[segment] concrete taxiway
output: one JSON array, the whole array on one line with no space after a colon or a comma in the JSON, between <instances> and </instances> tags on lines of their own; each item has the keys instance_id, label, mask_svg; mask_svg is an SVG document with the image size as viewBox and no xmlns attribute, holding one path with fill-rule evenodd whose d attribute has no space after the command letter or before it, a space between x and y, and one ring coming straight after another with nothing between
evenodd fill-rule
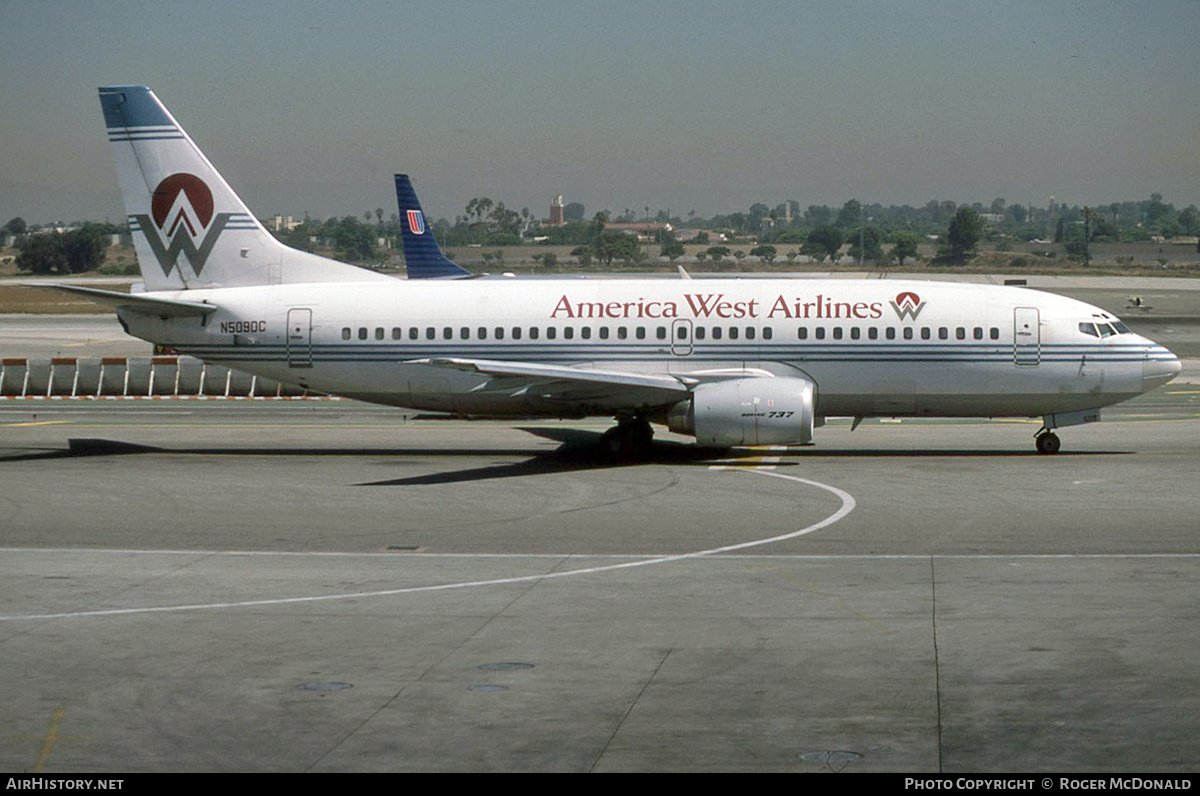
<instances>
[{"instance_id":1,"label":"concrete taxiway","mask_svg":"<svg viewBox=\"0 0 1200 796\"><path fill-rule=\"evenodd\" d=\"M1200 482L1200 388L1184 381L1110 412L1104 423L1064 430L1062 455L1033 453L1034 423L971 422L833 423L818 431L816 447L707 460L666 434L648 463L614 466L588 451L606 424L429 421L344 401L3 401L0 415L0 770L45 772L195 770L348 771L471 770L629 771L1192 771L1199 745L1200 561L1195 484Z\"/></svg>"}]
</instances>

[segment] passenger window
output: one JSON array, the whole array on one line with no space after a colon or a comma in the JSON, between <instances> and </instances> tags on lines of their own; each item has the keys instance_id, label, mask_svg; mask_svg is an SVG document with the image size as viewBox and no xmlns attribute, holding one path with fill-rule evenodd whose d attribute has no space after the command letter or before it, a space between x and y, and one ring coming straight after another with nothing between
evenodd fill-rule
<instances>
[{"instance_id":1,"label":"passenger window","mask_svg":"<svg viewBox=\"0 0 1200 796\"><path fill-rule=\"evenodd\" d=\"M843 331L841 327L833 327L832 334L833 339L837 340L841 340L843 336Z\"/></svg>"},{"instance_id":2,"label":"passenger window","mask_svg":"<svg viewBox=\"0 0 1200 796\"><path fill-rule=\"evenodd\" d=\"M730 327L728 331L728 339L733 340L738 339L739 335L739 331L737 327Z\"/></svg>"},{"instance_id":3,"label":"passenger window","mask_svg":"<svg viewBox=\"0 0 1200 796\"><path fill-rule=\"evenodd\" d=\"M756 329L753 327L746 327L745 332L745 339L750 340L755 339L756 333Z\"/></svg>"},{"instance_id":4,"label":"passenger window","mask_svg":"<svg viewBox=\"0 0 1200 796\"><path fill-rule=\"evenodd\" d=\"M591 328L586 326L581 328L581 337L584 339L591 339Z\"/></svg>"},{"instance_id":5,"label":"passenger window","mask_svg":"<svg viewBox=\"0 0 1200 796\"><path fill-rule=\"evenodd\" d=\"M887 340L892 340L896 339L896 329L893 327L887 327L885 331L885 336Z\"/></svg>"},{"instance_id":6,"label":"passenger window","mask_svg":"<svg viewBox=\"0 0 1200 796\"><path fill-rule=\"evenodd\" d=\"M949 336L947 327L939 327L938 332L938 340L947 340Z\"/></svg>"},{"instance_id":7,"label":"passenger window","mask_svg":"<svg viewBox=\"0 0 1200 796\"><path fill-rule=\"evenodd\" d=\"M352 335L351 328L349 327L344 327L342 330L342 340L350 340Z\"/></svg>"},{"instance_id":8,"label":"passenger window","mask_svg":"<svg viewBox=\"0 0 1200 796\"><path fill-rule=\"evenodd\" d=\"M998 327L991 327L989 335L991 340L1000 340L1000 331Z\"/></svg>"},{"instance_id":9,"label":"passenger window","mask_svg":"<svg viewBox=\"0 0 1200 796\"><path fill-rule=\"evenodd\" d=\"M664 326L660 326L656 328L656 335L657 339L662 340L666 340L666 330Z\"/></svg>"},{"instance_id":10,"label":"passenger window","mask_svg":"<svg viewBox=\"0 0 1200 796\"><path fill-rule=\"evenodd\" d=\"M449 340L453 339L453 329L450 327L444 327L442 332L442 336L444 340Z\"/></svg>"},{"instance_id":11,"label":"passenger window","mask_svg":"<svg viewBox=\"0 0 1200 796\"><path fill-rule=\"evenodd\" d=\"M385 331L383 327L376 327L375 330L374 336L376 340L383 340L385 335Z\"/></svg>"},{"instance_id":12,"label":"passenger window","mask_svg":"<svg viewBox=\"0 0 1200 796\"><path fill-rule=\"evenodd\" d=\"M640 326L636 328L636 338L643 341L646 337L646 328Z\"/></svg>"},{"instance_id":13,"label":"passenger window","mask_svg":"<svg viewBox=\"0 0 1200 796\"><path fill-rule=\"evenodd\" d=\"M903 338L906 340L912 340L914 337L913 327L905 327L903 331Z\"/></svg>"},{"instance_id":14,"label":"passenger window","mask_svg":"<svg viewBox=\"0 0 1200 796\"><path fill-rule=\"evenodd\" d=\"M575 330L574 327L564 327L564 339L574 339L574 334Z\"/></svg>"},{"instance_id":15,"label":"passenger window","mask_svg":"<svg viewBox=\"0 0 1200 796\"><path fill-rule=\"evenodd\" d=\"M546 331L547 335L546 335L548 339L556 339L557 335L557 331L556 327L548 327Z\"/></svg>"},{"instance_id":16,"label":"passenger window","mask_svg":"<svg viewBox=\"0 0 1200 796\"><path fill-rule=\"evenodd\" d=\"M477 335L479 340L486 340L488 335L486 327L478 327L477 331Z\"/></svg>"},{"instance_id":17,"label":"passenger window","mask_svg":"<svg viewBox=\"0 0 1200 796\"><path fill-rule=\"evenodd\" d=\"M460 337L462 340L466 340L470 339L470 331L469 327L460 327Z\"/></svg>"},{"instance_id":18,"label":"passenger window","mask_svg":"<svg viewBox=\"0 0 1200 796\"><path fill-rule=\"evenodd\" d=\"M696 340L704 340L706 336L706 328L701 326L697 326L694 331L694 336Z\"/></svg>"},{"instance_id":19,"label":"passenger window","mask_svg":"<svg viewBox=\"0 0 1200 796\"><path fill-rule=\"evenodd\" d=\"M768 340L773 339L773 331L772 327L763 327L763 339Z\"/></svg>"},{"instance_id":20,"label":"passenger window","mask_svg":"<svg viewBox=\"0 0 1200 796\"><path fill-rule=\"evenodd\" d=\"M622 326L617 328L617 338L623 340L627 339L628 333L627 327Z\"/></svg>"},{"instance_id":21,"label":"passenger window","mask_svg":"<svg viewBox=\"0 0 1200 796\"><path fill-rule=\"evenodd\" d=\"M529 332L529 339L539 339L539 331L538 327L530 327Z\"/></svg>"},{"instance_id":22,"label":"passenger window","mask_svg":"<svg viewBox=\"0 0 1200 796\"><path fill-rule=\"evenodd\" d=\"M928 327L921 327L921 339L926 340L931 339L931 329Z\"/></svg>"},{"instance_id":23,"label":"passenger window","mask_svg":"<svg viewBox=\"0 0 1200 796\"><path fill-rule=\"evenodd\" d=\"M859 327L850 327L850 337L852 340L856 340L860 339L861 332Z\"/></svg>"},{"instance_id":24,"label":"passenger window","mask_svg":"<svg viewBox=\"0 0 1200 796\"><path fill-rule=\"evenodd\" d=\"M974 327L974 340L982 340L984 337L984 332L982 327Z\"/></svg>"},{"instance_id":25,"label":"passenger window","mask_svg":"<svg viewBox=\"0 0 1200 796\"><path fill-rule=\"evenodd\" d=\"M521 339L522 335L522 331L521 327L513 327L512 332L512 339L516 340Z\"/></svg>"},{"instance_id":26,"label":"passenger window","mask_svg":"<svg viewBox=\"0 0 1200 796\"><path fill-rule=\"evenodd\" d=\"M806 340L808 336L808 329L805 327L799 327L798 332L798 339L802 340Z\"/></svg>"},{"instance_id":27,"label":"passenger window","mask_svg":"<svg viewBox=\"0 0 1200 796\"><path fill-rule=\"evenodd\" d=\"M402 329L399 327L393 327L391 331L391 335L393 340L398 340L402 339Z\"/></svg>"},{"instance_id":28,"label":"passenger window","mask_svg":"<svg viewBox=\"0 0 1200 796\"><path fill-rule=\"evenodd\" d=\"M600 327L598 331L600 339L608 339L610 332L608 327Z\"/></svg>"},{"instance_id":29,"label":"passenger window","mask_svg":"<svg viewBox=\"0 0 1200 796\"><path fill-rule=\"evenodd\" d=\"M366 340L368 337L368 332L367 328L363 327L359 327L358 332L358 340Z\"/></svg>"},{"instance_id":30,"label":"passenger window","mask_svg":"<svg viewBox=\"0 0 1200 796\"><path fill-rule=\"evenodd\" d=\"M408 332L408 336L410 340L417 340L419 336L419 329L416 327L410 327Z\"/></svg>"},{"instance_id":31,"label":"passenger window","mask_svg":"<svg viewBox=\"0 0 1200 796\"><path fill-rule=\"evenodd\" d=\"M712 339L717 340L721 340L723 335L721 327L714 327L712 331Z\"/></svg>"},{"instance_id":32,"label":"passenger window","mask_svg":"<svg viewBox=\"0 0 1200 796\"><path fill-rule=\"evenodd\" d=\"M821 340L825 339L825 327L816 327L814 333L816 339Z\"/></svg>"},{"instance_id":33,"label":"passenger window","mask_svg":"<svg viewBox=\"0 0 1200 796\"><path fill-rule=\"evenodd\" d=\"M966 329L962 327L956 327L956 339L961 340L966 340Z\"/></svg>"},{"instance_id":34,"label":"passenger window","mask_svg":"<svg viewBox=\"0 0 1200 796\"><path fill-rule=\"evenodd\" d=\"M435 328L431 327L427 327L425 336L427 340L434 340L436 336L436 332Z\"/></svg>"},{"instance_id":35,"label":"passenger window","mask_svg":"<svg viewBox=\"0 0 1200 796\"><path fill-rule=\"evenodd\" d=\"M504 339L504 327L495 327L494 332L494 336L496 340L500 340Z\"/></svg>"},{"instance_id":36,"label":"passenger window","mask_svg":"<svg viewBox=\"0 0 1200 796\"><path fill-rule=\"evenodd\" d=\"M869 327L868 330L868 338L872 340L877 340L879 335L879 331L877 327Z\"/></svg>"}]
</instances>

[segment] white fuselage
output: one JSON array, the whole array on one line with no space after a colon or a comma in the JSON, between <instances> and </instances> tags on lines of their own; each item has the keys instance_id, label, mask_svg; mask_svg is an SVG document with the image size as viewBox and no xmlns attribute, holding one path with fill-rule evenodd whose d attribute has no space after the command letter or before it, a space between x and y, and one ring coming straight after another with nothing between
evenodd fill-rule
<instances>
[{"instance_id":1,"label":"white fuselage","mask_svg":"<svg viewBox=\"0 0 1200 796\"><path fill-rule=\"evenodd\" d=\"M206 318L163 319L136 313L121 314L131 334L203 359L315 390L390 405L473 414L583 416L631 410L603 389L550 398L518 380L412 362L416 360L464 358L706 378L705 373L806 377L816 385L816 416L1032 416L1083 411L1123 401L1164 383L1180 371L1178 359L1164 347L1128 331L1103 310L1072 299L1020 288L927 282L778 279L611 279L549 280L485 279L306 284L168 292L153 295L217 304L220 309ZM645 406L647 416L665 407Z\"/></svg>"}]
</instances>

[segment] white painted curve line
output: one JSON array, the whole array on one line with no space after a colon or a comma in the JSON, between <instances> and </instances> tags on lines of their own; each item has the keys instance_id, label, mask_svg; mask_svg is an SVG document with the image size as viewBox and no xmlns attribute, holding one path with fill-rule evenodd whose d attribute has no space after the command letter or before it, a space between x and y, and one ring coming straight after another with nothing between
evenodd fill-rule
<instances>
[{"instance_id":1,"label":"white painted curve line","mask_svg":"<svg viewBox=\"0 0 1200 796\"><path fill-rule=\"evenodd\" d=\"M849 515L856 508L856 501L848 492L823 483L766 470L732 470L738 472L781 479L825 490L842 500L839 509L822 520L800 529L776 536L682 554L658 557L637 561L534 575L374 591L300 597L199 604L23 615L0 616L0 621L31 620L96 617L271 606L383 597L535 582L642 567L710 556L759 547L800 537L829 526Z\"/></svg>"}]
</instances>

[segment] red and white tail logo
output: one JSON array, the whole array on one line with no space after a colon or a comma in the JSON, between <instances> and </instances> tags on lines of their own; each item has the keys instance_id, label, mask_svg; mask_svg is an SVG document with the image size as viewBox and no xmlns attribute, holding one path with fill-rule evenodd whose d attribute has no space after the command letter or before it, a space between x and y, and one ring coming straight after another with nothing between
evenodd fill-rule
<instances>
[{"instance_id":1,"label":"red and white tail logo","mask_svg":"<svg viewBox=\"0 0 1200 796\"><path fill-rule=\"evenodd\" d=\"M425 222L421 210L406 210L409 229L414 234L419 235L425 233Z\"/></svg>"},{"instance_id":2,"label":"red and white tail logo","mask_svg":"<svg viewBox=\"0 0 1200 796\"><path fill-rule=\"evenodd\" d=\"M211 190L198 176L185 173L176 173L164 179L154 190L151 203L151 215L135 215L136 220L166 276L176 267L179 254L184 252L196 276L200 274L209 255L232 213L214 213L214 200Z\"/></svg>"}]
</instances>

